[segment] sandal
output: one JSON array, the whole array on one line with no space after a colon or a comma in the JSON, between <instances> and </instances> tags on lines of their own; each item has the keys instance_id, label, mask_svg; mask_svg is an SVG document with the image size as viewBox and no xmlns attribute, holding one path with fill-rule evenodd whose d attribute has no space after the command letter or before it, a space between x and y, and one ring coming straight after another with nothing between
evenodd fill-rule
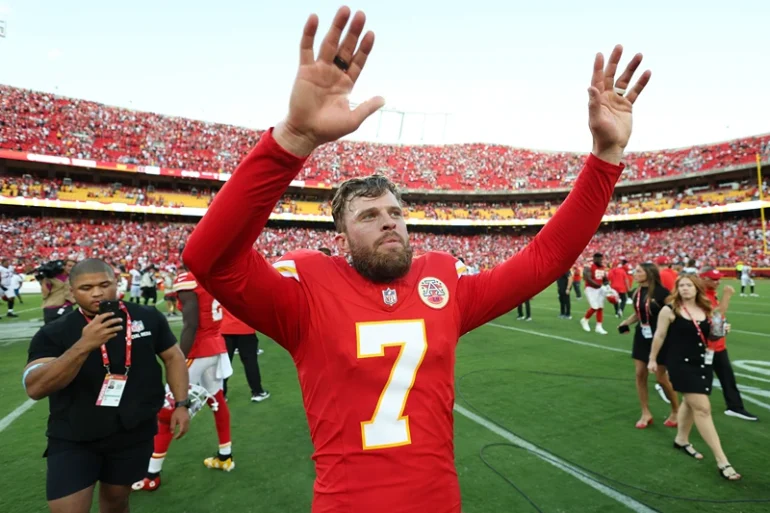
<instances>
[{"instance_id":1,"label":"sandal","mask_svg":"<svg viewBox=\"0 0 770 513\"><path fill-rule=\"evenodd\" d=\"M736 481L741 479L743 477L738 473L737 473L733 467L729 463L723 466L718 466L719 472L722 477L727 480L732 481Z\"/></svg>"},{"instance_id":2,"label":"sandal","mask_svg":"<svg viewBox=\"0 0 770 513\"><path fill-rule=\"evenodd\" d=\"M645 422L641 420L639 421L635 424L635 428L640 429L644 429L648 427L653 424L653 418L651 418Z\"/></svg>"},{"instance_id":3,"label":"sandal","mask_svg":"<svg viewBox=\"0 0 770 513\"><path fill-rule=\"evenodd\" d=\"M681 445L674 441L673 446L676 449L680 450L697 460L703 460L703 455L693 448L692 444L689 443L684 445Z\"/></svg>"}]
</instances>

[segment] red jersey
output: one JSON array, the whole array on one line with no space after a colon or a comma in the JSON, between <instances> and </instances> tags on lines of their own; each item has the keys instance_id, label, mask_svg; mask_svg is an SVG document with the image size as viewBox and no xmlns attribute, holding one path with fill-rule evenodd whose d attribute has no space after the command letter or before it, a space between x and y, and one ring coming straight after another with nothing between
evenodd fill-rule
<instances>
[{"instance_id":1,"label":"red jersey","mask_svg":"<svg viewBox=\"0 0 770 513\"><path fill-rule=\"evenodd\" d=\"M666 267L659 270L662 285L667 289L673 293L676 287L675 287L678 274L675 270L671 268Z\"/></svg>"},{"instance_id":2,"label":"red jersey","mask_svg":"<svg viewBox=\"0 0 770 513\"><path fill-rule=\"evenodd\" d=\"M587 280L585 280L585 286L592 288L598 288L603 285L603 281L607 274L605 267L601 266L598 266L593 262L590 268L590 274L591 278L597 285L592 284Z\"/></svg>"},{"instance_id":3,"label":"red jersey","mask_svg":"<svg viewBox=\"0 0 770 513\"><path fill-rule=\"evenodd\" d=\"M198 283L191 273L183 272L176 277L173 289L176 293L183 291L192 291L197 295L198 303L198 326L192 348L187 356L190 359L212 356L227 352L225 341L220 332L220 325L223 317L221 307L218 301Z\"/></svg>"},{"instance_id":4,"label":"red jersey","mask_svg":"<svg viewBox=\"0 0 770 513\"><path fill-rule=\"evenodd\" d=\"M611 288L620 293L624 293L628 292L629 278L627 271L624 267L614 267L608 272L608 276L610 283Z\"/></svg>"},{"instance_id":5,"label":"red jersey","mask_svg":"<svg viewBox=\"0 0 770 513\"><path fill-rule=\"evenodd\" d=\"M449 254L432 252L415 259L407 276L388 284L376 284L363 278L342 258L305 250L290 253L271 266L253 246L275 206L306 161L284 151L267 131L224 186L189 239L182 257L198 278L234 315L281 344L294 357L313 444L316 473L312 513L366 512L375 513L461 513L460 489L454 463L453 436L454 378L455 347L460 336L510 310L551 284L568 270L595 233L623 166L614 166L590 156L567 200L529 246L495 268L468 276L464 265Z\"/></svg>"},{"instance_id":6,"label":"red jersey","mask_svg":"<svg viewBox=\"0 0 770 513\"><path fill-rule=\"evenodd\" d=\"M224 308L222 308L223 317L220 329L222 335L231 335L254 334L256 330L252 328L245 323L241 321Z\"/></svg>"},{"instance_id":7,"label":"red jersey","mask_svg":"<svg viewBox=\"0 0 770 513\"><path fill-rule=\"evenodd\" d=\"M708 348L716 352L720 352L726 350L726 343L725 336L719 339L714 341L710 340L708 342ZM706 289L705 294L710 301L712 308L716 309L719 305L716 290Z\"/></svg>"}]
</instances>

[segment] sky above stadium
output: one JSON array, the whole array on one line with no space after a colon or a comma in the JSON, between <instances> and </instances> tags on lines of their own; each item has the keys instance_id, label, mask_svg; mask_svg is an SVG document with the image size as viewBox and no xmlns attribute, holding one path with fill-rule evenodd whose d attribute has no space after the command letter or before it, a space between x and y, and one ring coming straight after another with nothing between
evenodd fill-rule
<instances>
[{"instance_id":1,"label":"sky above stadium","mask_svg":"<svg viewBox=\"0 0 770 513\"><path fill-rule=\"evenodd\" d=\"M765 33L770 14L770 1L746 0L739 2L678 0L634 2L543 0L536 2L509 1L361 0L345 5L367 12L367 27L376 33L375 49L350 100L361 101L376 94L386 97L388 110L367 122L352 138L387 141L397 139L402 118L401 142L492 142L549 150L591 151L591 138L587 126L587 91L595 52L609 53L615 43L622 43L626 50L622 66L635 51L645 54L644 68L653 69L652 81L635 108L635 128L629 150L652 150L725 140L770 132L770 106L765 89L770 81L770 46ZM299 37L308 13L318 13L324 33L341 0L267 2L256 0L134 0L130 2L106 2L102 0L0 0L0 19L7 22L6 37L0 39L0 82L124 107L259 128L271 127L284 116L297 64Z\"/></svg>"}]
</instances>

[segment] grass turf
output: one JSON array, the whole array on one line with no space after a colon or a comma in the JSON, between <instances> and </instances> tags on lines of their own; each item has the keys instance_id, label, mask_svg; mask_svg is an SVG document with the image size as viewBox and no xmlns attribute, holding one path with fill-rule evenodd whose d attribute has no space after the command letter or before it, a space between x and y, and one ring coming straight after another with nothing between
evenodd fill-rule
<instances>
[{"instance_id":1,"label":"grass turf","mask_svg":"<svg viewBox=\"0 0 770 513\"><path fill-rule=\"evenodd\" d=\"M745 479L733 484L720 478L707 446L694 429L691 441L707 458L699 463L672 449L674 430L661 426L669 409L650 386L650 400L656 423L646 430L633 429L639 414L630 355L631 337L617 334L615 317L605 319L608 336L582 332L577 322L587 303L573 300L573 321L558 320L558 300L553 289L532 300L533 322L518 322L514 311L464 337L457 348L458 403L559 457L624 483L663 494L727 501L770 498L770 475L767 471L766 448L770 446L770 431L765 426L770 414L770 282L758 282L759 298L735 298L731 306L729 348L741 387L755 387L744 395L747 408L762 418L756 424L724 416L724 401L718 388L712 397L715 422L727 455ZM251 404L241 364L235 361L229 403L232 414L233 451L238 467L229 474L205 469L201 461L216 451L217 439L210 412L202 411L194 420L187 438L173 443L163 470L163 486L156 492L133 495L132 510L146 513L309 512L314 472L310 455L312 450L293 363L287 353L271 341L260 338L265 352L259 359L265 386L273 396L261 404ZM484 450L483 458L522 490L545 512L628 511L628 508L531 453L508 446L491 446ZM47 408L44 402L30 408L0 433L0 464L7 470L0 474L0 512L25 513L47 510L44 501L45 480L44 437ZM536 511L515 489L486 466L479 453L488 444L505 443L504 438L460 414L455 414L456 463L461 481L465 513ZM0 325L0 377L0 419L27 401L20 382L28 338L9 340L11 328L40 317L39 296L27 296L24 305L17 305L19 321L3 318ZM745 503L711 504L663 498L597 478L660 512L766 512L770 505ZM177 335L182 325L174 323Z\"/></svg>"}]
</instances>

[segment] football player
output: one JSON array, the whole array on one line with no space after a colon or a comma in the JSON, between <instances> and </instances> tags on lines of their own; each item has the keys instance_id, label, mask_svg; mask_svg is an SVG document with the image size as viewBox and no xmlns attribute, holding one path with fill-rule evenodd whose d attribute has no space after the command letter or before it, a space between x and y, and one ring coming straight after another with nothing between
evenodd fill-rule
<instances>
[{"instance_id":1,"label":"football player","mask_svg":"<svg viewBox=\"0 0 770 513\"><path fill-rule=\"evenodd\" d=\"M604 285L609 283L606 269L603 264L603 255L600 253L594 253L592 265L584 268L583 276L585 283L585 293L589 307L580 323L584 331L590 332L589 320L595 312L597 321L595 329L595 332L606 336L607 332L602 326L603 320L603 307L607 291Z\"/></svg>"},{"instance_id":2,"label":"football player","mask_svg":"<svg viewBox=\"0 0 770 513\"><path fill-rule=\"evenodd\" d=\"M180 346L187 359L190 383L204 387L211 397L208 402L213 411L219 442L219 449L215 456L206 458L203 463L208 468L232 471L235 465L232 455L230 429L230 412L223 394L223 382L233 373L224 339L220 332L220 326L223 316L220 304L202 287L190 273L181 271L175 281L173 289L177 294L181 306L183 325L180 342ZM149 464L147 478L133 486L135 490L155 490L161 485L160 474L167 452L172 440L172 433L168 422L161 413L158 422L158 432L155 438L155 448Z\"/></svg>"},{"instance_id":3,"label":"football player","mask_svg":"<svg viewBox=\"0 0 770 513\"><path fill-rule=\"evenodd\" d=\"M758 297L758 294L755 293L755 284L754 280L752 276L752 268L748 264L744 264L741 269L741 288L740 297L746 297L745 290L746 286L750 287L750 296L754 297Z\"/></svg>"},{"instance_id":4,"label":"football player","mask_svg":"<svg viewBox=\"0 0 770 513\"><path fill-rule=\"evenodd\" d=\"M373 98L351 110L347 99L372 49L375 35L363 32L365 14L356 12L346 36L341 36L352 14L345 6L338 11L316 57L313 48L319 19L313 14L306 23L300 49L300 63L286 120L266 133L225 184L187 242L182 258L201 284L223 303L227 310L277 342L290 353L297 368L313 445L316 474L312 512L365 511L369 513L460 513L461 503L453 446L454 362L458 337L507 312L551 284L573 264L596 231L623 167L620 163L631 132L632 105L650 78L646 71L632 88L631 79L642 58L637 54L619 78L615 76L623 48L616 46L605 68L603 55L597 53L589 95L589 124L595 145L566 200L529 246L493 269L469 276L461 262L447 253L433 252L414 258L396 185L381 175L347 180L337 189L332 206L338 257L311 250L292 251L272 265L253 247L275 206L316 147L351 133L384 104L383 98Z\"/></svg>"}]
</instances>

